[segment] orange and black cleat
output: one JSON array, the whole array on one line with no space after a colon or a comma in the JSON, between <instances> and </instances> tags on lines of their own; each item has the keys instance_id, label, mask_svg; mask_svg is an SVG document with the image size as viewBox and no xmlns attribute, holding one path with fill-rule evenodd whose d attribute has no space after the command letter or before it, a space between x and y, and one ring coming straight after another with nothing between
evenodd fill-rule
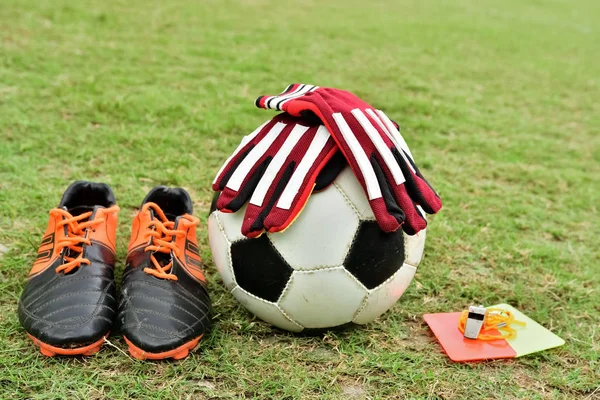
<instances>
[{"instance_id":1,"label":"orange and black cleat","mask_svg":"<svg viewBox=\"0 0 600 400\"><path fill-rule=\"evenodd\" d=\"M82 181L76 181L66 190L58 207L51 210L49 223L19 302L18 311L19 319L29 336L45 356L66 355L92 355L100 349L113 324L117 309L114 280L115 242L118 208L112 191L107 184Z\"/></svg>"},{"instance_id":2,"label":"orange and black cleat","mask_svg":"<svg viewBox=\"0 0 600 400\"><path fill-rule=\"evenodd\" d=\"M185 189L160 186L149 191L134 219L119 303L118 320L130 353L134 358L153 360L170 358L182 360L197 344L210 327L211 302L206 288L206 281L202 271L196 236L197 217L192 216L192 202Z\"/></svg>"}]
</instances>

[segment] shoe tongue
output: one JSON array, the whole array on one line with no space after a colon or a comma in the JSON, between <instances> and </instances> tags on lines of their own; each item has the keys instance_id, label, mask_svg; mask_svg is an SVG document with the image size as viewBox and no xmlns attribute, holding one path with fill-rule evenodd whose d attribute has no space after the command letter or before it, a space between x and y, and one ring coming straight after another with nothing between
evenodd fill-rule
<instances>
[{"instance_id":1,"label":"shoe tongue","mask_svg":"<svg viewBox=\"0 0 600 400\"><path fill-rule=\"evenodd\" d=\"M179 218L178 216L173 214L165 213L165 215L168 219L170 221L175 221Z\"/></svg>"},{"instance_id":2,"label":"shoe tongue","mask_svg":"<svg viewBox=\"0 0 600 400\"><path fill-rule=\"evenodd\" d=\"M171 263L171 254L169 253L155 252L153 254L158 263L163 267L169 263L170 261Z\"/></svg>"},{"instance_id":3,"label":"shoe tongue","mask_svg":"<svg viewBox=\"0 0 600 400\"><path fill-rule=\"evenodd\" d=\"M83 214L87 212L94 211L94 209L99 206L78 206L68 209L65 207L62 208L64 209L70 213L73 217Z\"/></svg>"}]
</instances>

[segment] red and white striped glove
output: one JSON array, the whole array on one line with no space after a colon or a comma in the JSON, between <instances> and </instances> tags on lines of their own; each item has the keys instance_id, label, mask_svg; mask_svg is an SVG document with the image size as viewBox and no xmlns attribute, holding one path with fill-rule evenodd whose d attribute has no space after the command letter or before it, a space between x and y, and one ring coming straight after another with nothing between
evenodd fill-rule
<instances>
[{"instance_id":1,"label":"red and white striped glove","mask_svg":"<svg viewBox=\"0 0 600 400\"><path fill-rule=\"evenodd\" d=\"M412 155L397 126L381 111L375 109L350 92L336 89L300 84L292 84L281 94L274 96L261 96L256 101L256 107L284 111L294 116L316 116L326 127L346 158L368 197L373 212L381 229L387 232L396 231L401 225L407 234L412 235L425 228L427 224L424 212L431 214L436 213L442 206L441 199L421 174L414 162Z\"/></svg>"},{"instance_id":2,"label":"red and white striped glove","mask_svg":"<svg viewBox=\"0 0 600 400\"><path fill-rule=\"evenodd\" d=\"M295 117L282 113L264 124L243 139L239 146L224 164L213 182L213 190L222 192L217 200L217 209L224 212L236 212L248 201L241 232L248 237L257 237L265 230L272 232L282 231L292 223L304 207L320 172L332 157L339 150L326 128L318 121Z\"/></svg>"}]
</instances>

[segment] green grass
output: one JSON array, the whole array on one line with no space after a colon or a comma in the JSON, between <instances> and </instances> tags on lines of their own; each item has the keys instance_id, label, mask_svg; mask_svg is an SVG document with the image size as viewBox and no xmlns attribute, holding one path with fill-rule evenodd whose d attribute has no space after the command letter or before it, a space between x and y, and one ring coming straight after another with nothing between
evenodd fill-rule
<instances>
[{"instance_id":1,"label":"green grass","mask_svg":"<svg viewBox=\"0 0 600 400\"><path fill-rule=\"evenodd\" d=\"M0 6L0 243L10 249L0 260L0 398L250 398L347 399L358 398L513 399L600 399L600 216L600 8L597 1L369 1L139 1L61 1L3 0ZM199 217L206 221L211 196L210 183L219 166L241 138L273 114L255 109L252 102L257 95L277 92L293 81L350 89L399 121L417 161L443 198L445 207L430 223L425 258L412 285L392 311L362 329L305 337L283 333L253 318L224 289L212 263L204 223L198 229L215 309L215 328L196 354L181 362L139 362L124 356L125 344L117 335L94 357L82 359L43 358L27 338L16 317L17 302L47 222L47 211L56 205L65 187L76 178L104 181L114 187L120 206L118 271L122 270L131 217L147 190L156 184L179 185L190 191ZM567 340L564 347L514 360L455 365L445 357L422 320L423 313L460 310L473 303L493 304L507 301Z\"/></svg>"}]
</instances>

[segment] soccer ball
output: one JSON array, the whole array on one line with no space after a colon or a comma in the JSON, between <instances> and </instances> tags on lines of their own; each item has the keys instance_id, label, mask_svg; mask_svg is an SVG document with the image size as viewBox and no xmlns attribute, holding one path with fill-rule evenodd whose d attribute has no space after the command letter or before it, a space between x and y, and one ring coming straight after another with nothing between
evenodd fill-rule
<instances>
[{"instance_id":1,"label":"soccer ball","mask_svg":"<svg viewBox=\"0 0 600 400\"><path fill-rule=\"evenodd\" d=\"M240 233L245 207L234 213L223 213L212 209L208 223L209 240L214 261L225 286L241 304L261 319L282 329L298 332L306 328L328 328L350 323L365 324L372 321L389 309L399 298L411 282L422 257L425 240L425 230L414 236L408 236L401 231L386 233L379 229L362 188L349 167L346 167L327 188L311 195L304 209L295 222L284 232L264 234L256 239L248 239Z\"/></svg>"}]
</instances>

